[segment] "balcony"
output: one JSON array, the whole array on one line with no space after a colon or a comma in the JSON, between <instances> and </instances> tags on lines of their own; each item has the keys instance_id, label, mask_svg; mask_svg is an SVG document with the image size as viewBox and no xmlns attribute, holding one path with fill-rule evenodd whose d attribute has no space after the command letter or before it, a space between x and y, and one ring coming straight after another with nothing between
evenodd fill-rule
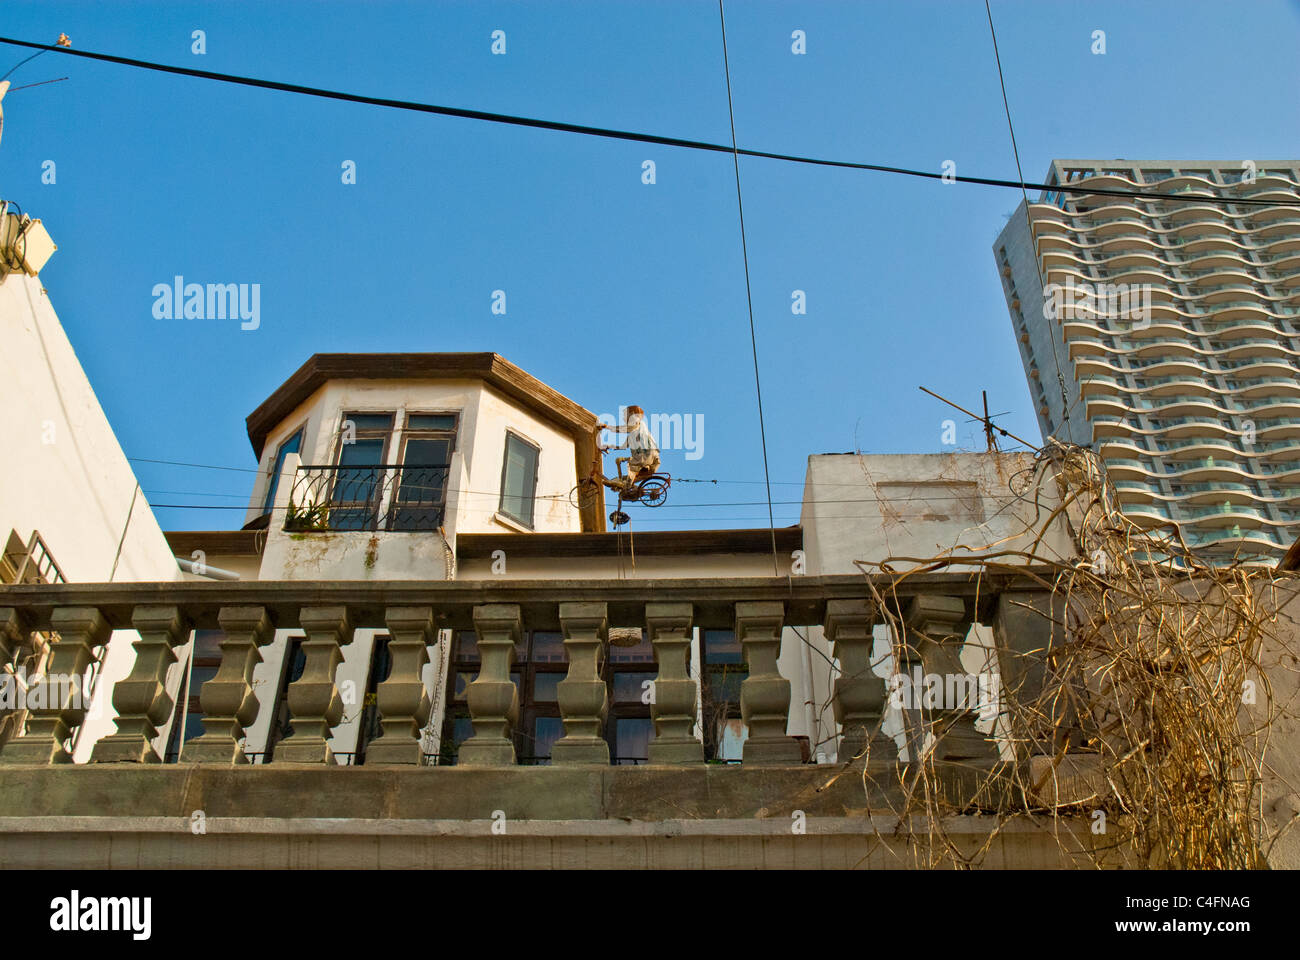
<instances>
[{"instance_id":1,"label":"balcony","mask_svg":"<svg viewBox=\"0 0 1300 960\"><path fill-rule=\"evenodd\" d=\"M990 790L1006 792L1011 806L1042 806L1023 768L1038 755L1016 738L993 741L977 730L972 704L902 711L898 739L880 729L888 705L886 682L872 670L874 628L889 621L900 657L929 673L949 674L961 658L972 623L985 624L997 647L1004 682L1030 683L1029 660L1051 646L1054 602L1037 567L976 577L946 573L915 574L896 582L883 575L728 579L313 582L309 581L70 584L0 587L0 656L22 653L37 631L52 632L50 675L81 676L114 629L134 630L134 663L112 691L116 731L96 741L88 764L71 764L66 744L86 718L86 708L69 689L32 708L24 731L0 748L0 837L8 866L33 865L71 837L77 852L61 863L212 866L485 865L506 848L534 867L572 856L585 866L732 865L736 851L784 864L794 808L807 818L807 865L905 865L908 839L872 833L873 812L900 809L911 759L925 741L941 788L959 811L989 802ZM614 628L643 627L654 653L653 734L644 766L614 766L600 730L609 705L599 666ZM744 671L736 706L748 729L739 764L708 763L695 727L698 686L687 671L694 628L733 630ZM511 661L525 630L559 631L568 664L557 694L563 735L552 745L550 766L521 766L511 737L519 701ZM456 766L429 765L419 736L433 708L422 676L442 630L474 630L482 666L466 690L473 733L460 744ZM378 729L358 766L333 753L330 740L345 710L337 675L341 658L359 630L386 631L391 668L374 690ZM178 763L163 763L151 745L173 706L165 681L178 649L195 630L221 629L220 665L200 687L204 732L183 743ZM244 751L245 730L265 708L251 680L262 649L284 630L302 632L303 667L285 688L293 726L267 763L252 763ZM835 765L808 762L787 727L803 696L780 671L782 647L799 646L798 627L837 668L824 695ZM992 863L1061 862L1051 829L999 835ZM957 815L949 831L978 847L992 819ZM494 836L497 816L509 819L510 842ZM195 810L205 817L206 836L190 829ZM87 817L95 817L91 841L77 839Z\"/></svg>"},{"instance_id":2,"label":"balcony","mask_svg":"<svg viewBox=\"0 0 1300 960\"><path fill-rule=\"evenodd\" d=\"M449 465L390 465L371 466L303 465L297 471L283 529L296 533L312 531L434 531L443 525Z\"/></svg>"}]
</instances>

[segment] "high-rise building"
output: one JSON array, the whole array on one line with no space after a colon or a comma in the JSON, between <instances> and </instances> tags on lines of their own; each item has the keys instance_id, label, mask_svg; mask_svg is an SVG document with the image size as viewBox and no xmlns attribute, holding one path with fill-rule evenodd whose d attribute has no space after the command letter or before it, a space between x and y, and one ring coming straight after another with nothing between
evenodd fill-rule
<instances>
[{"instance_id":1,"label":"high-rise building","mask_svg":"<svg viewBox=\"0 0 1300 960\"><path fill-rule=\"evenodd\" d=\"M1048 189L1035 202L1018 207L994 243L994 252L1042 432L1096 449L1106 463L1126 514L1153 525L1177 524L1187 544L1209 560L1276 560L1294 540L1300 527L1300 380L1300 162L1131 162L1124 160L1055 160L1045 181L1050 187L1097 188L1097 193ZM1164 194L1170 199L1111 195L1104 190Z\"/></svg>"}]
</instances>

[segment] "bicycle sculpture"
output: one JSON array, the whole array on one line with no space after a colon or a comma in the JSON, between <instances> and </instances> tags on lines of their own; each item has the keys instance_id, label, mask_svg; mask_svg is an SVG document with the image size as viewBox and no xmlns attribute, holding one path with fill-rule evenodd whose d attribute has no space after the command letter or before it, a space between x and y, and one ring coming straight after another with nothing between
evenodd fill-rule
<instances>
[{"instance_id":1,"label":"bicycle sculpture","mask_svg":"<svg viewBox=\"0 0 1300 960\"><path fill-rule=\"evenodd\" d=\"M571 493L571 502L581 510L599 502L603 503L604 491L607 487L618 495L618 508L608 516L615 527L628 523L631 518L622 509L623 503L639 503L648 507L658 507L666 501L671 481L671 475L641 469L631 475L624 475L624 465L633 460L631 456L616 458L616 477L605 477L603 467L604 453L612 448L599 444L599 435L606 427L598 424L595 433L595 456L589 476L581 480Z\"/></svg>"}]
</instances>

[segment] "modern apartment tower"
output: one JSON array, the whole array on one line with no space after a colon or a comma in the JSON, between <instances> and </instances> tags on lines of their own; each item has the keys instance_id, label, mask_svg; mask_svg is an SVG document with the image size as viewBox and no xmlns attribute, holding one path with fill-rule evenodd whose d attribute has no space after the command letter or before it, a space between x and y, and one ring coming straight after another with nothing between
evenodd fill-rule
<instances>
[{"instance_id":1,"label":"modern apartment tower","mask_svg":"<svg viewBox=\"0 0 1300 960\"><path fill-rule=\"evenodd\" d=\"M1300 532L1300 186L1300 162L1131 162L1124 160L1054 160L1045 184L1166 194L1180 199L1137 198L1049 189L1013 214L993 246L1042 433L1092 447L1104 458L1126 514L1142 522L1179 525L1185 541L1210 562L1277 560Z\"/></svg>"}]
</instances>

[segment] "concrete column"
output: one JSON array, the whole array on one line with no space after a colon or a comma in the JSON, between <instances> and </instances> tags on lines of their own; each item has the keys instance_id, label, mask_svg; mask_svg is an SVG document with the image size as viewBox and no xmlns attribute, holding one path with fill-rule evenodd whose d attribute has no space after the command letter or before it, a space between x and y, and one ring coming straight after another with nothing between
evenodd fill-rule
<instances>
[{"instance_id":1,"label":"concrete column","mask_svg":"<svg viewBox=\"0 0 1300 960\"><path fill-rule=\"evenodd\" d=\"M941 760L996 760L998 755L996 744L974 728L978 713L978 688L971 682L960 659L971 622L967 616L965 602L961 597L921 595L910 600L906 616L907 646L919 652L925 677L935 676L941 686L932 688L928 679L919 690L914 682L910 684L912 696L922 698L922 711L929 721L929 730L937 738L935 758ZM937 707L927 706L926 696L941 700Z\"/></svg>"},{"instance_id":2,"label":"concrete column","mask_svg":"<svg viewBox=\"0 0 1300 960\"><path fill-rule=\"evenodd\" d=\"M841 726L841 740L837 758L843 762L860 755L870 747L868 757L871 767L890 765L898 761L898 751L893 739L880 729L886 700L886 681L872 673L871 662L874 643L873 627L877 618L872 601L861 600L828 600L824 627L826 637L833 645L833 651L840 664L840 675L833 684L833 706L835 719Z\"/></svg>"},{"instance_id":3,"label":"concrete column","mask_svg":"<svg viewBox=\"0 0 1300 960\"><path fill-rule=\"evenodd\" d=\"M474 732L460 747L457 764L469 766L489 766L512 765L517 761L512 736L519 709L518 691L510 678L516 644L522 634L521 612L518 604L483 604L475 607L473 613L481 660L479 676L467 686L466 695Z\"/></svg>"},{"instance_id":4,"label":"concrete column","mask_svg":"<svg viewBox=\"0 0 1300 960\"><path fill-rule=\"evenodd\" d=\"M777 665L784 623L784 603L778 601L738 602L736 608L736 635L741 644L749 675L741 684L741 716L748 727L748 736L743 747L742 759L745 764L772 765L799 764L803 760L798 741L786 734L791 696L791 683L780 675Z\"/></svg>"},{"instance_id":5,"label":"concrete column","mask_svg":"<svg viewBox=\"0 0 1300 960\"><path fill-rule=\"evenodd\" d=\"M171 715L175 702L166 687L168 670L176 661L174 647L184 644L191 628L189 620L176 606L137 606L132 613L132 625L140 636L133 644L135 660L128 676L114 685L112 703L117 712L115 733L100 740L93 749L91 762L118 762L157 763L163 759L154 750L152 742Z\"/></svg>"},{"instance_id":6,"label":"concrete column","mask_svg":"<svg viewBox=\"0 0 1300 960\"><path fill-rule=\"evenodd\" d=\"M567 677L557 685L557 697L566 733L553 745L551 759L553 764L610 764L609 746L603 736L603 726L608 707L606 685L600 674L603 647L607 639L607 611L605 603L582 603L567 602L559 604L559 614L569 659Z\"/></svg>"},{"instance_id":7,"label":"concrete column","mask_svg":"<svg viewBox=\"0 0 1300 960\"><path fill-rule=\"evenodd\" d=\"M428 719L431 706L423 680L423 670L428 661L428 646L437 639L432 607L389 607L384 615L390 636L388 647L391 664L390 676L378 685L377 694L381 733L366 746L365 764L389 764L418 765L422 762L420 735Z\"/></svg>"},{"instance_id":8,"label":"concrete column","mask_svg":"<svg viewBox=\"0 0 1300 960\"><path fill-rule=\"evenodd\" d=\"M239 742L244 736L245 729L256 720L259 704L252 687L253 670L263 660L259 649L273 641L275 630L274 624L266 609L260 606L221 608L217 617L225 638L221 640L222 659L216 675L202 686L199 693L203 714L203 734L182 744L181 758L183 762L242 764L247 762Z\"/></svg>"},{"instance_id":9,"label":"concrete column","mask_svg":"<svg viewBox=\"0 0 1300 960\"><path fill-rule=\"evenodd\" d=\"M996 598L991 622L1006 711L1008 701L1026 707L1024 711L1012 710L1012 741L1028 739L1030 753L1051 753L1067 743L1073 749L1081 746L1088 735L1097 731L1085 728L1072 704L1064 696L1050 706L1060 713L1043 715L1037 703L1049 674L1048 669L1053 647L1064 642L1065 598L1043 591L1006 591Z\"/></svg>"},{"instance_id":10,"label":"concrete column","mask_svg":"<svg viewBox=\"0 0 1300 960\"><path fill-rule=\"evenodd\" d=\"M301 644L305 659L303 675L289 686L287 694L293 733L275 746L275 763L329 764L334 757L328 743L332 729L343 719L343 705L335 683L337 668L342 658L342 647L352 642L354 630L346 606L302 607L298 622L307 635Z\"/></svg>"},{"instance_id":11,"label":"concrete column","mask_svg":"<svg viewBox=\"0 0 1300 960\"><path fill-rule=\"evenodd\" d=\"M703 744L693 736L696 713L696 685L689 675L688 669L692 632L693 609L690 603L647 603L645 615L647 630L654 648L658 669L651 708L655 734L648 747L649 763L703 763Z\"/></svg>"},{"instance_id":12,"label":"concrete column","mask_svg":"<svg viewBox=\"0 0 1300 960\"><path fill-rule=\"evenodd\" d=\"M27 732L10 740L0 758L0 763L27 764L70 763L73 759L63 745L82 722L87 706L83 696L83 678L93 659L94 649L107 643L112 629L98 610L92 607L56 608L51 617L51 628L56 634L52 639L45 675L58 681L67 678L70 682L43 685L44 703L39 706L28 705Z\"/></svg>"}]
</instances>

